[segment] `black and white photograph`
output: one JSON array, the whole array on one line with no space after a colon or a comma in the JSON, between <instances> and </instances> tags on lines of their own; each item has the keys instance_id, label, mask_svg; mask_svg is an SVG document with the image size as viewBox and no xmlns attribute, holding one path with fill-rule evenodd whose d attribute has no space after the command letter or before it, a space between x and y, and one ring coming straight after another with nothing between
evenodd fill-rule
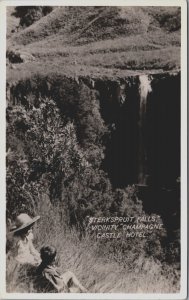
<instances>
[{"instance_id":1,"label":"black and white photograph","mask_svg":"<svg viewBox=\"0 0 189 300\"><path fill-rule=\"evenodd\" d=\"M108 297L114 294L127 298L127 294L146 296L160 294L159 299L173 299L182 292L182 274L186 276L182 267L186 238L181 239L183 226L186 215L186 194L182 188L186 182L182 165L188 163L181 153L186 153L182 142L187 136L185 131L186 119L182 112L187 103L186 88L184 93L182 68L183 62L182 47L183 29L187 26L182 21L186 9L186 1L173 1L173 5L157 0L155 6L142 0L140 6L128 1L108 5L102 1L96 6L85 4L69 5L45 1L38 3L29 1L24 5L18 1L6 2L6 154L6 181L5 212L6 226L5 231L6 297L13 295L32 294L55 297L59 295L65 299L68 294L85 299L100 294Z\"/></svg>"}]
</instances>

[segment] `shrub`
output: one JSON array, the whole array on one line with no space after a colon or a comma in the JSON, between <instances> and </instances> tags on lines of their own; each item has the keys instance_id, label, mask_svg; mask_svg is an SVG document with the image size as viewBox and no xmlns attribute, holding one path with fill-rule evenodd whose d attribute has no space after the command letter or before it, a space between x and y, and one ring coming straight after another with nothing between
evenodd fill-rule
<instances>
[{"instance_id":1,"label":"shrub","mask_svg":"<svg viewBox=\"0 0 189 300\"><path fill-rule=\"evenodd\" d=\"M25 27L27 27L31 25L42 17L46 15L52 11L54 7L50 6L17 6L15 9L15 16L20 18L20 26Z\"/></svg>"},{"instance_id":2,"label":"shrub","mask_svg":"<svg viewBox=\"0 0 189 300\"><path fill-rule=\"evenodd\" d=\"M7 128L7 147L8 151L7 156L7 210L9 217L12 213L16 214L22 207L30 212L34 209L36 202L39 201L39 195L43 192L48 193L49 185L56 172L60 172L61 176L65 176L67 179L74 173L73 168L77 169L81 154L76 147L76 139L74 135L74 126L70 123L65 124L60 116L59 111L54 102L46 98L40 100L33 109L26 110L25 106L20 105L12 107L8 107L7 112L8 127Z\"/></svg>"}]
</instances>

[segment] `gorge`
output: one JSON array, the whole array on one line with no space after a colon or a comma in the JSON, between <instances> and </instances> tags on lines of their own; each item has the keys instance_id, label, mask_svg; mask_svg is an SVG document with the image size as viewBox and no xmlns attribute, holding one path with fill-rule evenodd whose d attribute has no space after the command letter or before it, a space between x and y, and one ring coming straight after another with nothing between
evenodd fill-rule
<instances>
[{"instance_id":1,"label":"gorge","mask_svg":"<svg viewBox=\"0 0 189 300\"><path fill-rule=\"evenodd\" d=\"M14 105L20 103L26 106L32 106L34 103L27 103L33 98L28 96L32 94L36 97L44 96L52 98L57 103L59 107L64 107L64 100L68 94L70 98L79 96L81 84L86 86L95 93L96 101L99 101L100 107L100 114L106 125L109 130L109 134L104 143L105 149L104 153L105 155L101 168L108 174L114 188L123 188L129 185L135 184L138 188L145 210L151 212L157 212L166 216L175 213L179 216L180 196L179 186L180 170L180 71L172 71L170 72L158 72L149 74L144 72L138 75L121 78L112 79L108 78L93 78L87 77L69 78L61 75L48 77L43 77L39 79L35 77L17 82L7 84L7 97L9 102ZM74 119L74 111L69 110L70 117Z\"/></svg>"}]
</instances>

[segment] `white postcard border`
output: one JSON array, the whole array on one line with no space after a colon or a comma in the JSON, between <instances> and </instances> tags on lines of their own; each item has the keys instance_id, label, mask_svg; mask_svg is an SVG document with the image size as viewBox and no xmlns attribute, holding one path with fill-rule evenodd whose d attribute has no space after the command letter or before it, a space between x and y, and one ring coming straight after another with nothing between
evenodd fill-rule
<instances>
[{"instance_id":1,"label":"white postcard border","mask_svg":"<svg viewBox=\"0 0 189 300\"><path fill-rule=\"evenodd\" d=\"M6 282L5 277L6 269L5 256L6 226L5 217L6 205L5 201L6 191L5 177L6 175L5 164L6 146L5 148L6 128L5 116L6 102L5 92L6 84L6 6L31 5L52 5L52 0L32 0L26 1L9 0L0 2L0 27L1 41L0 54L1 68L0 91L1 98L0 117L0 138L1 142L0 153L0 181L1 179L0 190L1 199L0 204L1 212L0 237L1 235L0 251L0 263L1 267L0 278L0 298L3 299L186 299L187 295L187 1L183 0L109 0L80 0L76 2L73 0L58 1L58 0L53 1L53 6L94 6L164 6L181 6L181 62L181 286L180 293L168 294L127 294L117 293L75 294L57 294L11 293L6 293Z\"/></svg>"}]
</instances>

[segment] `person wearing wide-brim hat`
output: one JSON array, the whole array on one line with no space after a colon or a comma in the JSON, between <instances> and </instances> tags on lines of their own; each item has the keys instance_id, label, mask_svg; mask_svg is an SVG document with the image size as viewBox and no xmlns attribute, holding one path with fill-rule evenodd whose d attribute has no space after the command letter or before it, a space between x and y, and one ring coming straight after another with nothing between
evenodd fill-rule
<instances>
[{"instance_id":1,"label":"person wearing wide-brim hat","mask_svg":"<svg viewBox=\"0 0 189 300\"><path fill-rule=\"evenodd\" d=\"M12 253L16 261L21 264L39 265L41 261L40 255L38 251L35 248L33 244L33 237L32 228L35 223L40 217L41 216L39 216L32 218L27 214L23 213L16 217L15 224L11 229L8 235L12 234L16 238L16 242Z\"/></svg>"}]
</instances>

